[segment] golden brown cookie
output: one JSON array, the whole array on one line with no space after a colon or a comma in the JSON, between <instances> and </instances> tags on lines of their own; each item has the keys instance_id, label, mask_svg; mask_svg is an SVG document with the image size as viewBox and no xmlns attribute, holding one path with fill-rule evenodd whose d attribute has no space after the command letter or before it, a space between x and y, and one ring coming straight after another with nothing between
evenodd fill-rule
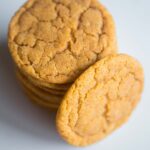
<instances>
[{"instance_id":1,"label":"golden brown cookie","mask_svg":"<svg viewBox=\"0 0 150 150\"><path fill-rule=\"evenodd\" d=\"M40 106L44 108L46 108L51 111L52 109L52 111L56 111L58 109L59 105L59 104L50 103L50 102L38 96L29 90L25 85L20 82L22 84L20 84L24 91L32 102L39 105Z\"/></svg>"},{"instance_id":2,"label":"golden brown cookie","mask_svg":"<svg viewBox=\"0 0 150 150\"><path fill-rule=\"evenodd\" d=\"M71 87L65 96L57 114L57 127L60 134L67 142L73 145L78 146L85 146L93 143L104 138L124 123L129 117L140 99L143 88L143 83L144 77L142 68L138 61L127 55L121 54L119 55L113 55L106 57L100 61L96 63L84 72L75 82Z\"/></svg>"},{"instance_id":3,"label":"golden brown cookie","mask_svg":"<svg viewBox=\"0 0 150 150\"><path fill-rule=\"evenodd\" d=\"M56 97L60 97L64 96L65 92L63 91L51 89L45 90L47 89L41 88L33 84L29 81L27 77L20 73L21 72L17 70L16 72L17 76L21 83L25 85L25 86L29 88L29 90L40 96L41 94L41 97L47 97L47 98L52 96L50 95L58 96Z\"/></svg>"},{"instance_id":4,"label":"golden brown cookie","mask_svg":"<svg viewBox=\"0 0 150 150\"><path fill-rule=\"evenodd\" d=\"M116 53L117 48L116 43L116 39L114 23L112 17L108 11L96 0L33 0L29 0L22 6L12 19L10 23L9 30L8 40L10 51L15 62L18 67L29 75L41 82L51 83L58 84L64 84L73 82L84 70L101 58L110 54Z\"/></svg>"},{"instance_id":5,"label":"golden brown cookie","mask_svg":"<svg viewBox=\"0 0 150 150\"><path fill-rule=\"evenodd\" d=\"M36 95L39 99L40 97L40 101L44 101L48 104L56 104L58 107L62 99L62 96L57 96L43 91L37 88L28 82L29 81L22 77L21 74L17 73L17 76L19 80L26 89L28 91L34 95Z\"/></svg>"},{"instance_id":6,"label":"golden brown cookie","mask_svg":"<svg viewBox=\"0 0 150 150\"><path fill-rule=\"evenodd\" d=\"M59 106L58 104L53 104L46 101L42 99L36 95L34 94L26 88L27 87L22 86L26 94L28 95L29 99L30 100L34 103L39 105L40 106L41 106L48 109L48 110L57 111L57 110Z\"/></svg>"},{"instance_id":7,"label":"golden brown cookie","mask_svg":"<svg viewBox=\"0 0 150 150\"><path fill-rule=\"evenodd\" d=\"M53 90L57 90L62 92L66 92L66 90L72 85L70 84L56 84L44 82L42 82L38 80L37 79L30 76L22 70L17 68L17 69L24 77L25 75L27 79L33 84L39 87L40 88L41 88L49 92L49 91Z\"/></svg>"},{"instance_id":8,"label":"golden brown cookie","mask_svg":"<svg viewBox=\"0 0 150 150\"><path fill-rule=\"evenodd\" d=\"M47 91L56 90L61 91L65 93L67 90L71 85L72 84L56 84L44 82L38 81L37 79L30 77L32 76L27 76L27 77L30 81L31 82L40 88L41 88Z\"/></svg>"}]
</instances>

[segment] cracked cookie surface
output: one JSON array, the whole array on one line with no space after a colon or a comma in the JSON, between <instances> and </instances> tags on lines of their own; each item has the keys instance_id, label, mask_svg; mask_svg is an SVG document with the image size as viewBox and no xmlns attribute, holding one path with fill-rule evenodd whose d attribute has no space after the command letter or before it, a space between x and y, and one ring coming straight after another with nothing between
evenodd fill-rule
<instances>
[{"instance_id":1,"label":"cracked cookie surface","mask_svg":"<svg viewBox=\"0 0 150 150\"><path fill-rule=\"evenodd\" d=\"M56 122L58 131L63 138L69 143L78 146L83 146L94 143L97 141L102 139L124 123L129 117L140 99L143 88L143 84L144 80L143 70L140 64L133 58L127 55L121 54L119 55L114 55L108 56L99 61L92 66L83 73L75 82L71 87L65 96L58 110Z\"/></svg>"},{"instance_id":2,"label":"cracked cookie surface","mask_svg":"<svg viewBox=\"0 0 150 150\"><path fill-rule=\"evenodd\" d=\"M33 77L41 81L45 81L51 83L61 84L68 83L73 81L87 68L98 60L105 56L109 54L115 53L117 48L116 43L115 29L113 20L111 16L107 10L99 3L95 0L29 0L16 14L12 19L9 28L9 34L8 41L11 53L18 67L26 72Z\"/></svg>"}]
</instances>

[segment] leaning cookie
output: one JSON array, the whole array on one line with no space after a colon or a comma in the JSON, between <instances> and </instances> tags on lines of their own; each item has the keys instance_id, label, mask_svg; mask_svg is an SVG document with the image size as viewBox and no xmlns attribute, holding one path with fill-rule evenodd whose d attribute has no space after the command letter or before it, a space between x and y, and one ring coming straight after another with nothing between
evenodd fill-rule
<instances>
[{"instance_id":1,"label":"leaning cookie","mask_svg":"<svg viewBox=\"0 0 150 150\"><path fill-rule=\"evenodd\" d=\"M107 55L116 53L117 49L115 29L114 22L112 17L108 11L96 0L60 0L62 1L54 0L28 0L18 11L12 19L9 27L8 42L11 54L16 65L30 76L34 78L42 83L59 84L64 84L71 83L87 68L98 60Z\"/></svg>"},{"instance_id":2,"label":"leaning cookie","mask_svg":"<svg viewBox=\"0 0 150 150\"><path fill-rule=\"evenodd\" d=\"M60 106L58 111L56 120L57 128L61 136L69 143L76 146L85 146L96 142L102 139L108 135L127 121L129 117L138 103L140 99L143 88L144 77L142 68L138 61L127 55L121 54L119 55L113 55L106 57L100 61L96 63L83 73L75 82L71 87L65 96Z\"/></svg>"}]
</instances>

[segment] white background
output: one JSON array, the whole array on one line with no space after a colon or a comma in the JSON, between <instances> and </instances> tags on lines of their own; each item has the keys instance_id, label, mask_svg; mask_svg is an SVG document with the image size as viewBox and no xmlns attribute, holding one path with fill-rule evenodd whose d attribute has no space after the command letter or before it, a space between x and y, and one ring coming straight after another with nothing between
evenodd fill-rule
<instances>
[{"instance_id":1,"label":"white background","mask_svg":"<svg viewBox=\"0 0 150 150\"><path fill-rule=\"evenodd\" d=\"M25 0L0 0L0 72L0 150L66 150L83 149L81 148L75 148L67 144L61 139L56 131L55 126L55 114L51 114L40 108L30 103L27 98L22 91L16 80L14 73L13 66L8 52L7 43L7 29L8 23L11 17L14 13ZM103 4L107 6L107 7L113 15L116 22L118 40L120 52L127 53L137 58L143 64L145 72L145 88L141 102L136 110L133 114L128 123L104 140L94 145L84 148L86 150L150 150L150 68L150 0L102 0Z\"/></svg>"}]
</instances>

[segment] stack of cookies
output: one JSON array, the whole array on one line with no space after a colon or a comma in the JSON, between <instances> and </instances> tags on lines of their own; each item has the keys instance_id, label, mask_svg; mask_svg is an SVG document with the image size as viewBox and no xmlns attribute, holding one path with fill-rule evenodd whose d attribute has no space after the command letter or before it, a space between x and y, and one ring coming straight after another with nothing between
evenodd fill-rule
<instances>
[{"instance_id":1,"label":"stack of cookies","mask_svg":"<svg viewBox=\"0 0 150 150\"><path fill-rule=\"evenodd\" d=\"M83 71L100 59L110 54L114 54L117 50L115 30L114 23L112 17L104 7L95 0L52 0L30 0L25 4L24 4L11 20L9 31L9 37L8 41L11 53L17 67L17 74L26 92L32 100L36 101L37 103L52 109L57 109L64 95L70 86Z\"/></svg>"},{"instance_id":2,"label":"stack of cookies","mask_svg":"<svg viewBox=\"0 0 150 150\"><path fill-rule=\"evenodd\" d=\"M17 75L26 93L27 93L31 100L46 108L56 110L58 109L56 121L57 128L61 136L70 144L78 146L83 146L91 144L101 139L102 139L124 123L130 115L139 101L143 87L143 71L141 65L133 58L124 54L117 54L117 46L114 22L112 17L105 7L96 0L28 0L13 17L10 23L8 41L10 52L15 63Z\"/></svg>"}]
</instances>

